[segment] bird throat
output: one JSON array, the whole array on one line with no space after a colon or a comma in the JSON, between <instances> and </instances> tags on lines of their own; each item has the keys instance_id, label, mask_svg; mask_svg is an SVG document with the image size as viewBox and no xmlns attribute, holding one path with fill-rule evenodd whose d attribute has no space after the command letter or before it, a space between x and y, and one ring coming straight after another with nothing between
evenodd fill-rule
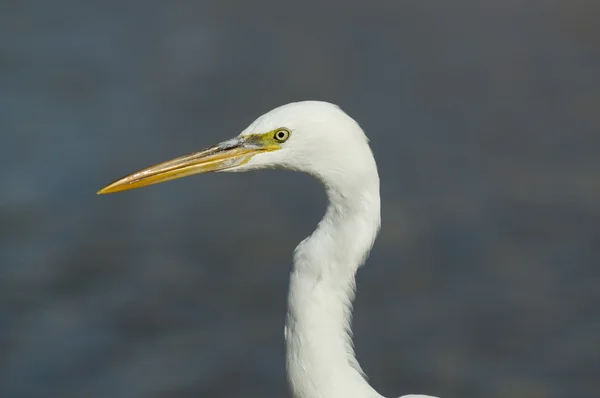
<instances>
[{"instance_id":1,"label":"bird throat","mask_svg":"<svg viewBox=\"0 0 600 398\"><path fill-rule=\"evenodd\" d=\"M366 381L354 354L350 331L352 306L355 292L355 275L370 250L379 229L379 194L377 186L375 191L356 196L345 196L345 202L336 201L330 195L330 204L324 217L313 234L296 248L294 259L294 267L291 274L285 335L287 352L287 369L289 381L295 398L318 398L381 397Z\"/></svg>"}]
</instances>

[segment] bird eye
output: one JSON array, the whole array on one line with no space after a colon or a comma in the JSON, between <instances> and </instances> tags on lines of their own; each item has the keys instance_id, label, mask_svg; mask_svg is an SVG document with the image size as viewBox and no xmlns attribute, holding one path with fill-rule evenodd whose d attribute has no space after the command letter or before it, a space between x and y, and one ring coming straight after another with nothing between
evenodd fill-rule
<instances>
[{"instance_id":1,"label":"bird eye","mask_svg":"<svg viewBox=\"0 0 600 398\"><path fill-rule=\"evenodd\" d=\"M289 138L290 134L290 132L286 129L280 129L276 131L273 138L279 142L284 142Z\"/></svg>"}]
</instances>

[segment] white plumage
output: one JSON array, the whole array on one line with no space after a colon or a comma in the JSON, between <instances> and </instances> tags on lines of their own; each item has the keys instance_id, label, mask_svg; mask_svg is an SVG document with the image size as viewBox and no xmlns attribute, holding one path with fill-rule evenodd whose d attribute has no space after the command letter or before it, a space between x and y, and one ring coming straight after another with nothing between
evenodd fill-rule
<instances>
[{"instance_id":1,"label":"white plumage","mask_svg":"<svg viewBox=\"0 0 600 398\"><path fill-rule=\"evenodd\" d=\"M128 176L104 188L100 193L109 193L148 185L187 175L211 171L246 171L270 167L284 168L309 173L321 181L325 187L329 201L325 215L314 232L298 245L294 253L294 265L291 273L285 333L288 377L294 398L375 398L382 397L366 381L354 354L350 331L352 303L355 291L355 274L367 257L380 228L380 206L379 179L376 164L364 132L356 122L336 106L325 102L306 101L281 106L260 117L237 137L203 151L157 165ZM424 395L407 395L403 398L429 397Z\"/></svg>"}]
</instances>

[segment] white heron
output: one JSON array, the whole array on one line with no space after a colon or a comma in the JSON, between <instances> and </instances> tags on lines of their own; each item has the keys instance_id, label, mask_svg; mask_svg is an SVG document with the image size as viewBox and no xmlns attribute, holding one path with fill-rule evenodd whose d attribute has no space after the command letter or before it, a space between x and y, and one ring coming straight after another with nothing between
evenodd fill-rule
<instances>
[{"instance_id":1,"label":"white heron","mask_svg":"<svg viewBox=\"0 0 600 398\"><path fill-rule=\"evenodd\" d=\"M285 330L287 373L294 398L382 398L380 394L368 384L355 357L350 330L352 304L355 293L355 274L366 258L380 229L380 185L376 163L365 134L357 122L335 105L318 101L305 101L283 105L261 116L236 137L201 151L155 165L127 176L107 186L97 193L104 194L127 190L199 173L219 171L241 172L265 168L282 168L309 173L321 181L326 190L329 202L325 215L314 232L295 248L289 289L288 308ZM406 395L405 398L429 397L424 395Z\"/></svg>"}]
</instances>

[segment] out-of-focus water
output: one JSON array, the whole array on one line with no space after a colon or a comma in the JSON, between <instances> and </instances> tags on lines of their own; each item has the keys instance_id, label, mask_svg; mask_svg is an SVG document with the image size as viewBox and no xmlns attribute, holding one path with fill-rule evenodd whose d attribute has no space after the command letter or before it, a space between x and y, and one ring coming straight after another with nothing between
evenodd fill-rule
<instances>
[{"instance_id":1,"label":"out-of-focus water","mask_svg":"<svg viewBox=\"0 0 600 398\"><path fill-rule=\"evenodd\" d=\"M72 397L243 397L288 396L284 367L283 327L288 274L294 245L310 233L324 210L326 200L318 184L306 176L282 171L200 176L118 195L96 196L96 190L124 174L236 135L257 116L282 103L318 98L337 103L365 127L378 161L382 182L383 229L367 264L359 273L354 326L357 356L375 388L390 398L414 391L447 397L521 397L534 398L595 397L600 389L600 67L598 4L591 1L327 1L319 3L256 1L135 2L58 0L51 2L3 2L0 14L0 392L1 398Z\"/></svg>"}]
</instances>

